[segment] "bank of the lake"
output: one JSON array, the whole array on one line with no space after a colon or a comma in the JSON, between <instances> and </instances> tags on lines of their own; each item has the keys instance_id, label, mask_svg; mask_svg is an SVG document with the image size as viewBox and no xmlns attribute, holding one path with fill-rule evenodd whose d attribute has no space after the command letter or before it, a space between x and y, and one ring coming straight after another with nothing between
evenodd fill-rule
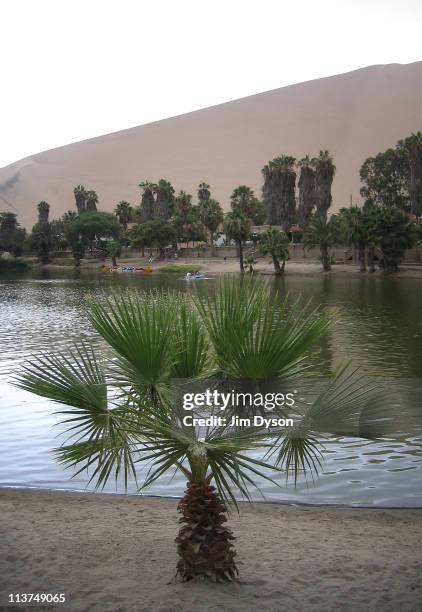
<instances>
[{"instance_id":1,"label":"bank of the lake","mask_svg":"<svg viewBox=\"0 0 422 612\"><path fill-rule=\"evenodd\" d=\"M269 504L240 504L240 515L233 513L229 520L236 536L240 575L240 584L219 585L205 583L171 584L176 562L175 536L178 530L176 500L73 493L2 489L0 493L0 557L3 561L0 576L0 609L6 609L8 593L66 593L67 609L91 612L198 612L203 610L289 612L348 611L417 612L422 598L422 568L420 554L422 546L422 510L382 510L306 507Z\"/></svg>"}]
</instances>

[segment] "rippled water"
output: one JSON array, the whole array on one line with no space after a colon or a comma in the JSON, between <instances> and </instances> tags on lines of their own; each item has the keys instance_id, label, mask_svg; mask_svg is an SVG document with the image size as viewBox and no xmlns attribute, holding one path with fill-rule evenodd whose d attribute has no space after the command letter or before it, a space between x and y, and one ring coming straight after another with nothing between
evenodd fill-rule
<instances>
[{"instance_id":1,"label":"rippled water","mask_svg":"<svg viewBox=\"0 0 422 612\"><path fill-rule=\"evenodd\" d=\"M62 441L53 403L15 388L10 383L12 376L27 357L44 349L59 349L82 337L99 342L83 314L83 300L90 295L100 297L114 288L127 287L149 288L170 286L183 291L190 290L183 282L172 276L98 275L69 271L57 272L46 271L14 279L0 279L0 486L31 486L45 488L84 489L88 480L81 475L70 480L72 473L53 462L50 450ZM293 296L300 293L335 313L336 323L328 336L312 356L314 372L320 374L331 372L343 361L352 359L366 375L404 379L422 379L422 282L415 279L402 279L371 277L288 277L278 282ZM333 439L326 444L323 471L313 485L301 481L296 489L280 480L281 489L263 482L261 489L266 500L359 505L422 507L422 443L421 406L416 402L416 419L403 418L403 424L394 435L377 442L353 438ZM184 480L177 477L172 480L164 478L149 491L154 494L176 496L183 492ZM202 282L201 290L212 290L213 284L212 280ZM105 490L114 493L115 487L110 483Z\"/></svg>"}]
</instances>

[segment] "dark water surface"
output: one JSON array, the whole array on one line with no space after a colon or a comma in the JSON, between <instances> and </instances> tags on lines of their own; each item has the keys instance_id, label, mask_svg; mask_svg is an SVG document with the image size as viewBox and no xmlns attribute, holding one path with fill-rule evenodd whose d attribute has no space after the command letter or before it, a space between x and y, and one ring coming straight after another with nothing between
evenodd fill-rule
<instances>
[{"instance_id":1,"label":"dark water surface","mask_svg":"<svg viewBox=\"0 0 422 612\"><path fill-rule=\"evenodd\" d=\"M63 469L53 461L50 450L61 443L55 404L11 386L9 379L27 357L44 349L61 349L81 338L99 342L84 315L83 304L88 295L100 297L114 289L125 287L145 289L171 287L181 291L194 290L175 275L157 275L144 276L132 274L108 275L61 270L34 273L16 278L0 278L0 486L29 486L42 488L85 489L87 480L81 475L71 480L71 471ZM336 313L336 324L312 356L313 369L316 374L329 374L342 362L352 360L367 375L385 378L422 379L422 281L415 279L343 276L323 277L317 276L288 276L282 280L270 279L271 283L278 283L293 296L300 294ZM322 473L314 484L300 482L296 489L293 485L278 487L263 482L261 488L266 500L324 504L329 503L355 505L416 507L422 505L422 435L421 418L411 421L403 417L403 426L383 440L374 442L357 438L337 438L327 442ZM172 479L165 477L148 492L155 494L177 496L183 492L184 480L178 476ZM216 280L208 280L201 283L201 291L212 291ZM116 492L112 482L105 491Z\"/></svg>"}]
</instances>

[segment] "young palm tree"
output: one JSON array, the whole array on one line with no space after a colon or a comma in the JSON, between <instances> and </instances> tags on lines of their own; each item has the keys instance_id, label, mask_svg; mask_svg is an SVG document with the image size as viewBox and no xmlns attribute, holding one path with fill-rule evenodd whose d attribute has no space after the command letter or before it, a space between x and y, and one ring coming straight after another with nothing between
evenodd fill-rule
<instances>
[{"instance_id":1,"label":"young palm tree","mask_svg":"<svg viewBox=\"0 0 422 612\"><path fill-rule=\"evenodd\" d=\"M231 200L231 209L239 212L252 221L259 210L260 202L256 197L252 189L245 185L241 185L235 188L230 198Z\"/></svg>"},{"instance_id":2,"label":"young palm tree","mask_svg":"<svg viewBox=\"0 0 422 612\"><path fill-rule=\"evenodd\" d=\"M86 195L87 193L85 188L83 185L79 185L74 188L74 195L78 214L80 214L86 211Z\"/></svg>"},{"instance_id":3,"label":"young palm tree","mask_svg":"<svg viewBox=\"0 0 422 612\"><path fill-rule=\"evenodd\" d=\"M37 205L38 215L38 223L41 225L46 225L48 222L49 216L50 206L47 202L43 201L42 201Z\"/></svg>"},{"instance_id":4,"label":"young palm tree","mask_svg":"<svg viewBox=\"0 0 422 612\"><path fill-rule=\"evenodd\" d=\"M307 154L305 157L298 162L300 169L300 175L298 184L299 190L298 221L300 227L305 230L311 217L311 216L316 204L316 194L315 171L313 162Z\"/></svg>"},{"instance_id":5,"label":"young palm tree","mask_svg":"<svg viewBox=\"0 0 422 612\"><path fill-rule=\"evenodd\" d=\"M99 200L97 194L94 190L90 190L86 192L86 211L89 212L97 212L97 205Z\"/></svg>"},{"instance_id":6,"label":"young palm tree","mask_svg":"<svg viewBox=\"0 0 422 612\"><path fill-rule=\"evenodd\" d=\"M307 248L319 247L321 254L321 259L324 271L331 271L331 266L329 249L337 243L339 239L339 230L336 217L334 215L328 220L324 214L315 214L311 220L304 236L304 243Z\"/></svg>"},{"instance_id":7,"label":"young palm tree","mask_svg":"<svg viewBox=\"0 0 422 612\"><path fill-rule=\"evenodd\" d=\"M210 242L211 254L213 257L215 253L214 244L214 234L223 221L223 211L218 201L211 198L206 199L208 200L203 201L200 207L200 217L203 224L210 234Z\"/></svg>"},{"instance_id":8,"label":"young palm tree","mask_svg":"<svg viewBox=\"0 0 422 612\"><path fill-rule=\"evenodd\" d=\"M75 439L56 450L57 459L66 465L79 467L76 474L89 468L92 479L100 487L113 477L127 483L130 476L137 479L137 465L149 465L142 487L149 486L165 473L180 471L187 480L187 489L179 505L182 526L176 539L178 555L177 574L181 580L204 579L232 581L238 573L231 529L225 526L228 502L236 503L236 493L248 499L256 478L271 480L266 468L276 473L284 467L288 474L316 473L321 457L317 431L354 431L354 435L361 435L362 407L375 407L372 394L350 374L340 373L311 405L301 405L297 423L287 434L284 428L235 428L223 425L202 430L185 422L179 396L194 382L210 376L232 384L249 379L258 390L269 380L285 380L304 371L306 355L326 331L329 322L318 309L312 310L299 303L290 304L263 284L232 281L220 283L214 298L197 297L191 302L189 297L166 292L117 296L101 304L92 301L88 310L89 319L108 347L102 357L91 347L81 344L68 354L45 354L33 359L26 365L17 382L19 387L61 404L60 413ZM272 452L266 460L253 459L247 452L258 448ZM171 386L171 380L182 381Z\"/></svg>"},{"instance_id":9,"label":"young palm tree","mask_svg":"<svg viewBox=\"0 0 422 612\"><path fill-rule=\"evenodd\" d=\"M139 186L143 190L141 204L141 221L149 221L154 218L155 210L155 204L154 193L157 187L156 184L146 180L140 183Z\"/></svg>"},{"instance_id":10,"label":"young palm tree","mask_svg":"<svg viewBox=\"0 0 422 612\"><path fill-rule=\"evenodd\" d=\"M295 215L296 205L295 192L296 174L294 167L296 160L293 156L283 155L268 162L261 171L264 177L263 196L263 202L266 209L268 223L271 225L281 225L286 232L295 221Z\"/></svg>"},{"instance_id":11,"label":"young palm tree","mask_svg":"<svg viewBox=\"0 0 422 612\"><path fill-rule=\"evenodd\" d=\"M316 174L316 208L318 214L326 216L332 202L331 188L336 169L331 156L327 150L323 151L320 151L319 156L313 160Z\"/></svg>"},{"instance_id":12,"label":"young palm tree","mask_svg":"<svg viewBox=\"0 0 422 612\"><path fill-rule=\"evenodd\" d=\"M229 238L234 240L237 246L239 258L240 271L243 276L244 272L243 242L249 237L251 229L251 220L238 210L233 210L227 214L224 223L224 229Z\"/></svg>"},{"instance_id":13,"label":"young palm tree","mask_svg":"<svg viewBox=\"0 0 422 612\"><path fill-rule=\"evenodd\" d=\"M129 202L124 201L120 201L117 205L114 211L119 221L126 233L128 224L131 220L133 215L133 209Z\"/></svg>"},{"instance_id":14,"label":"young palm tree","mask_svg":"<svg viewBox=\"0 0 422 612\"><path fill-rule=\"evenodd\" d=\"M272 259L276 275L280 275L284 273L285 263L289 256L289 241L285 232L277 230L276 228L271 228L260 236L260 247L261 253L265 256L270 255ZM280 267L280 261L282 262Z\"/></svg>"}]
</instances>

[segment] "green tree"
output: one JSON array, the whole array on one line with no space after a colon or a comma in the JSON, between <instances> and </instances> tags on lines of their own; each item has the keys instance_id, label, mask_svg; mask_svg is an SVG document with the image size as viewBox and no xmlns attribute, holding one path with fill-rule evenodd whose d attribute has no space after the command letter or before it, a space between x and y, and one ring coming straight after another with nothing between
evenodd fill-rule
<instances>
[{"instance_id":1,"label":"green tree","mask_svg":"<svg viewBox=\"0 0 422 612\"><path fill-rule=\"evenodd\" d=\"M240 270L241 274L244 274L243 242L248 239L251 229L251 223L250 219L237 209L235 209L228 213L224 221L224 228L225 232L229 238L234 240L237 246L239 259Z\"/></svg>"},{"instance_id":2,"label":"green tree","mask_svg":"<svg viewBox=\"0 0 422 612\"><path fill-rule=\"evenodd\" d=\"M327 214L332 202L332 196L331 192L332 184L335 174L336 168L333 162L333 159L327 150L321 150L318 157L313 159L313 164L315 168L315 184L316 206L316 210L319 215L327 215Z\"/></svg>"},{"instance_id":3,"label":"green tree","mask_svg":"<svg viewBox=\"0 0 422 612\"><path fill-rule=\"evenodd\" d=\"M245 185L241 185L235 188L230 198L231 200L231 207L233 211L238 211L248 218L252 220L259 211L260 207L260 201L256 198L253 190Z\"/></svg>"},{"instance_id":4,"label":"green tree","mask_svg":"<svg viewBox=\"0 0 422 612\"><path fill-rule=\"evenodd\" d=\"M131 220L133 215L133 209L129 202L124 201L120 201L117 205L114 212L118 220L122 227L125 232L127 231L128 224Z\"/></svg>"},{"instance_id":5,"label":"green tree","mask_svg":"<svg viewBox=\"0 0 422 612\"><path fill-rule=\"evenodd\" d=\"M280 231L275 228L271 228L260 236L260 247L261 253L265 256L271 256L275 272L277 275L281 275L284 271L285 263L289 256L289 239L284 231Z\"/></svg>"},{"instance_id":6,"label":"green tree","mask_svg":"<svg viewBox=\"0 0 422 612\"><path fill-rule=\"evenodd\" d=\"M157 187L155 183L145 180L138 185L142 188L141 212L140 210L141 221L148 221L153 219L155 214L155 202L154 193Z\"/></svg>"},{"instance_id":7,"label":"green tree","mask_svg":"<svg viewBox=\"0 0 422 612\"><path fill-rule=\"evenodd\" d=\"M157 185L155 185L153 191L156 197L154 211L155 211L154 216L163 218L166 220L172 216L174 208L175 191L170 182L164 179L160 179Z\"/></svg>"},{"instance_id":8,"label":"green tree","mask_svg":"<svg viewBox=\"0 0 422 612\"><path fill-rule=\"evenodd\" d=\"M374 157L367 158L360 169L360 176L362 184L360 192L365 201L372 204L389 207L395 207L406 211L410 211L409 202L409 193L410 171L408 150L403 141L399 141L395 148L390 148L384 152L378 154Z\"/></svg>"},{"instance_id":9,"label":"green tree","mask_svg":"<svg viewBox=\"0 0 422 612\"><path fill-rule=\"evenodd\" d=\"M365 214L365 209L357 206L353 206L349 208L342 208L338 214L339 228L343 240L349 245L355 248L358 252L358 256L360 264L360 272L366 272L366 250L369 244L368 223L367 214Z\"/></svg>"},{"instance_id":10,"label":"green tree","mask_svg":"<svg viewBox=\"0 0 422 612\"><path fill-rule=\"evenodd\" d=\"M88 245L92 256L95 243L99 244L100 239L115 238L119 235L119 225L115 216L111 213L99 212L85 212L74 220L69 232L78 237L78 241Z\"/></svg>"},{"instance_id":11,"label":"green tree","mask_svg":"<svg viewBox=\"0 0 422 612\"><path fill-rule=\"evenodd\" d=\"M201 182L198 187L197 193L199 205L211 198L210 185L204 182Z\"/></svg>"},{"instance_id":12,"label":"green tree","mask_svg":"<svg viewBox=\"0 0 422 612\"><path fill-rule=\"evenodd\" d=\"M74 188L74 194L76 206L79 215L86 211L86 202L87 192L84 186L83 185L79 185Z\"/></svg>"},{"instance_id":13,"label":"green tree","mask_svg":"<svg viewBox=\"0 0 422 612\"><path fill-rule=\"evenodd\" d=\"M370 228L370 237L381 251L380 267L386 272L396 272L400 263L402 260L407 249L412 247L416 239L417 235L416 225L409 221L408 215L399 209L384 207L377 207L374 212L374 219Z\"/></svg>"},{"instance_id":14,"label":"green tree","mask_svg":"<svg viewBox=\"0 0 422 612\"><path fill-rule=\"evenodd\" d=\"M219 203L215 199L209 198L202 202L200 209L200 215L203 224L210 234L210 241L211 255L215 256L214 241L214 234L223 221L223 211Z\"/></svg>"},{"instance_id":15,"label":"green tree","mask_svg":"<svg viewBox=\"0 0 422 612\"><path fill-rule=\"evenodd\" d=\"M120 242L116 240L111 240L113 241L108 241L106 245L106 251L108 256L111 257L112 261L112 266L115 267L117 266L117 257L121 257L122 246Z\"/></svg>"},{"instance_id":16,"label":"green tree","mask_svg":"<svg viewBox=\"0 0 422 612\"><path fill-rule=\"evenodd\" d=\"M263 203L266 211L267 221L270 225L281 225L286 232L291 226L295 222L296 214L296 201L295 196L296 174L294 167L297 160L293 157L288 155L283 155L273 159L266 164L262 170L264 179L263 192Z\"/></svg>"},{"instance_id":17,"label":"green tree","mask_svg":"<svg viewBox=\"0 0 422 612\"><path fill-rule=\"evenodd\" d=\"M16 257L22 255L25 239L26 241L26 230L20 227L15 213L7 212L0 212L0 251L11 252Z\"/></svg>"},{"instance_id":18,"label":"green tree","mask_svg":"<svg viewBox=\"0 0 422 612\"><path fill-rule=\"evenodd\" d=\"M374 393L353 377L341 372L318 397L300 411L293 427L275 427L236 428L228 425L207 428L206 432L186 421L179 395L186 392L188 381L194 384L212 374L236 388L245 380L250 380L255 390L267 389L268 380L277 380L285 384L289 377L303 373L309 365L307 357L326 332L329 322L319 309L311 310L301 303L291 304L263 283L225 281L218 285L216 297L195 297L167 292L118 295L106 303L91 300L88 312L89 320L106 345L103 354L82 342L72 352L37 355L22 369L17 383L19 387L58 403L63 422L74 436L54 452L60 463L78 468L78 472L88 469L97 487L103 487L111 477L127 486L129 476L138 481L137 466L149 464L141 487L148 487L164 474L178 471L187 479L187 489L178 506L181 526L176 540L178 556L177 575L180 580L202 579L232 581L238 573L232 531L225 525L229 502L237 507L235 489L248 501L258 479L274 482L268 472L276 476L282 471L296 479L302 473L316 475L322 457L319 433L335 426L337 431L349 431L351 422L361 409L371 407L376 416ZM268 451L264 459L258 459L253 451ZM184 380L182 390L171 382L178 379ZM200 408L195 408L194 415L203 414Z\"/></svg>"},{"instance_id":19,"label":"green tree","mask_svg":"<svg viewBox=\"0 0 422 612\"><path fill-rule=\"evenodd\" d=\"M308 155L307 155L299 161L298 165L300 168L300 175L298 184L299 192L298 217L298 222L300 227L305 230L316 206L316 177L314 163Z\"/></svg>"},{"instance_id":20,"label":"green tree","mask_svg":"<svg viewBox=\"0 0 422 612\"><path fill-rule=\"evenodd\" d=\"M327 218L325 214L315 214L309 223L304 236L304 243L306 248L311 248L318 247L320 250L322 263L324 271L331 271L331 264L329 250L331 247L338 243L340 234L340 232L336 216L332 215L329 220Z\"/></svg>"},{"instance_id":21,"label":"green tree","mask_svg":"<svg viewBox=\"0 0 422 612\"><path fill-rule=\"evenodd\" d=\"M161 257L163 256L165 251L165 247L173 244L176 239L176 235L175 230L171 223L161 218L148 221L144 223L137 224L133 229L131 234L133 246L139 248L149 247L150 249L155 248L159 249Z\"/></svg>"},{"instance_id":22,"label":"green tree","mask_svg":"<svg viewBox=\"0 0 422 612\"><path fill-rule=\"evenodd\" d=\"M422 216L422 132L418 132L405 139L405 145L408 152L410 172L409 183L410 208L410 212L414 214L418 217Z\"/></svg>"}]
</instances>

